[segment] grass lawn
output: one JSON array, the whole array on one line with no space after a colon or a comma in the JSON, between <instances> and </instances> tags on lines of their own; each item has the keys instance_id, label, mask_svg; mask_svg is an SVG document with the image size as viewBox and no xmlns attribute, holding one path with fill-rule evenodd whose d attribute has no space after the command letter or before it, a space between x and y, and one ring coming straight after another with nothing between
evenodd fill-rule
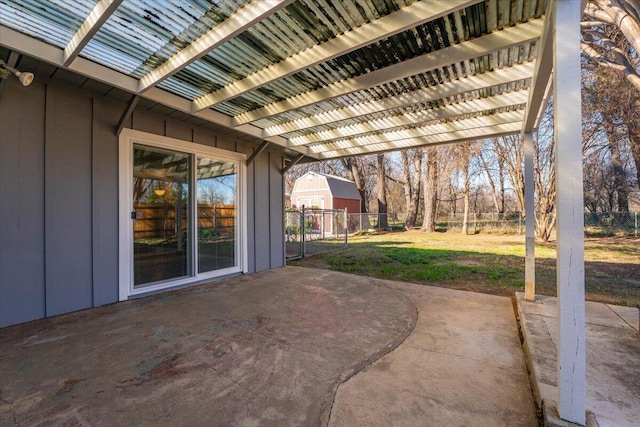
<instances>
[{"instance_id":1,"label":"grass lawn","mask_svg":"<svg viewBox=\"0 0 640 427\"><path fill-rule=\"evenodd\" d=\"M289 262L292 265L321 268L386 279L500 295L512 296L515 291L524 290L524 236L512 235L480 234L464 236L456 232L425 234L418 231L400 232L350 237L348 248ZM632 306L640 305L640 239L629 237L606 237L585 239L585 264L587 300ZM536 245L536 294L556 295L556 254L554 242Z\"/></svg>"}]
</instances>

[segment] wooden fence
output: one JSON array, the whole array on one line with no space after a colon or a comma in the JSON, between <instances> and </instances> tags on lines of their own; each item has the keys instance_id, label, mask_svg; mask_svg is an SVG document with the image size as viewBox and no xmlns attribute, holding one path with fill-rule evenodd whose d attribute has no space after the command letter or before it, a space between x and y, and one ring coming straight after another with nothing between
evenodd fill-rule
<instances>
[{"instance_id":1,"label":"wooden fence","mask_svg":"<svg viewBox=\"0 0 640 427\"><path fill-rule=\"evenodd\" d=\"M136 219L134 226L134 239L155 238L171 238L176 235L177 221L176 215L177 211L175 204L151 203L139 203L135 205ZM208 204L198 203L198 228L200 237L203 238L235 234L236 210L234 205ZM187 216L186 205L181 208L181 222L182 230L187 230Z\"/></svg>"}]
</instances>

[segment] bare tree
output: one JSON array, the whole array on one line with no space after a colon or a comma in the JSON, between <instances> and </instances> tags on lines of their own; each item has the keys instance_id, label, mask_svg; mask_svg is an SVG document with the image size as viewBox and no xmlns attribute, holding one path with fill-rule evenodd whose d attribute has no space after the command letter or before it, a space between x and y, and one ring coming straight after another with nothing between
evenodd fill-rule
<instances>
[{"instance_id":1,"label":"bare tree","mask_svg":"<svg viewBox=\"0 0 640 427\"><path fill-rule=\"evenodd\" d=\"M423 222L421 230L427 232L434 232L436 223L437 213L438 187L438 182L439 178L438 171L439 159L438 152L438 147L429 147L424 149L425 162L424 171L424 209Z\"/></svg>"},{"instance_id":2,"label":"bare tree","mask_svg":"<svg viewBox=\"0 0 640 427\"><path fill-rule=\"evenodd\" d=\"M422 181L422 173L423 151L419 149L409 149L401 152L402 166L404 178L403 185L405 201L405 228L408 229L415 227L417 220Z\"/></svg>"},{"instance_id":3,"label":"bare tree","mask_svg":"<svg viewBox=\"0 0 640 427\"><path fill-rule=\"evenodd\" d=\"M499 160L505 172L508 176L516 196L517 207L520 212L524 212L524 196L523 147L522 142L518 135L511 135L502 137L492 138L490 141Z\"/></svg>"},{"instance_id":4,"label":"bare tree","mask_svg":"<svg viewBox=\"0 0 640 427\"><path fill-rule=\"evenodd\" d=\"M388 220L387 215L388 211L387 206L387 188L385 168L385 154L377 154L377 178L376 182L377 186L378 222L378 227L384 229L388 229Z\"/></svg>"},{"instance_id":5,"label":"bare tree","mask_svg":"<svg viewBox=\"0 0 640 427\"><path fill-rule=\"evenodd\" d=\"M640 187L640 116L640 58L638 54L640 50L640 3L636 0L589 0L585 12L585 18L581 25L583 36L582 50L595 68L608 72L593 71L598 75L607 77L599 80L598 84L610 90L610 95L618 100L610 105L619 109L620 124L626 125L627 135L635 165L637 182Z\"/></svg>"},{"instance_id":6,"label":"bare tree","mask_svg":"<svg viewBox=\"0 0 640 427\"><path fill-rule=\"evenodd\" d=\"M640 76L638 70L638 59L637 54L640 50L640 2L633 0L589 0L585 10L585 19L582 23L583 40L582 47L584 52L601 66L613 69L623 73L625 78L640 91Z\"/></svg>"},{"instance_id":7,"label":"bare tree","mask_svg":"<svg viewBox=\"0 0 640 427\"><path fill-rule=\"evenodd\" d=\"M503 214L505 211L506 199L505 195L506 185L504 158L493 151L493 143L490 139L489 141L485 141L485 145L479 153L479 160L487 177L487 181L490 187L491 195L496 212Z\"/></svg>"},{"instance_id":8,"label":"bare tree","mask_svg":"<svg viewBox=\"0 0 640 427\"><path fill-rule=\"evenodd\" d=\"M471 153L470 142L464 142L460 144L459 157L461 163L460 168L462 173L464 190L463 188L463 201L464 199L463 209L462 234L467 236L468 232L468 228L470 204L470 198L471 186L470 173Z\"/></svg>"},{"instance_id":9,"label":"bare tree","mask_svg":"<svg viewBox=\"0 0 640 427\"><path fill-rule=\"evenodd\" d=\"M347 175L347 178L355 182L356 186L361 197L361 207L360 212L364 213L368 212L367 205L368 196L365 185L366 180L363 169L361 166L361 159L357 157L349 157L343 158L341 160Z\"/></svg>"},{"instance_id":10,"label":"bare tree","mask_svg":"<svg viewBox=\"0 0 640 427\"><path fill-rule=\"evenodd\" d=\"M629 197L630 189L633 184L630 178L633 167L628 166L627 157L634 158L633 150L635 145L631 133L640 121L640 114L635 106L640 100L640 93L625 80L618 72L586 63L583 81L584 104L583 113L586 119L583 128L583 137L585 145L585 165L592 161L586 157L595 156L598 160L608 165L609 173L608 179L613 183L615 203L612 204L610 209L620 212L629 212ZM589 183L592 190L597 187L604 188L605 183L601 184L591 181ZM634 163L637 172L640 156ZM598 193L592 192L589 196L594 196ZM640 176L636 172L636 180ZM591 180L597 176L592 174Z\"/></svg>"},{"instance_id":11,"label":"bare tree","mask_svg":"<svg viewBox=\"0 0 640 427\"><path fill-rule=\"evenodd\" d=\"M534 146L534 183L536 196L535 205L535 215L536 233L537 237L546 242L550 237L556 221L555 208L555 202L556 196L554 154L555 146L553 127L553 100L551 100L546 111L543 115Z\"/></svg>"}]
</instances>

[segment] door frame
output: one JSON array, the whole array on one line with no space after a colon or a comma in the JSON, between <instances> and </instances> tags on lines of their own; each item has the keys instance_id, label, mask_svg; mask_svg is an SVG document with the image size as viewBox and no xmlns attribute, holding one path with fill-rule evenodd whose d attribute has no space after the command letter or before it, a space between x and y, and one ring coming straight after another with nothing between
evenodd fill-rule
<instances>
[{"instance_id":1,"label":"door frame","mask_svg":"<svg viewBox=\"0 0 640 427\"><path fill-rule=\"evenodd\" d=\"M248 272L246 180L246 155L200 144L190 142L130 129L123 129L119 137L119 283L119 302L133 297L204 281L231 274ZM133 229L131 215L133 208L133 150L134 144L186 153L192 156L204 156L234 162L238 165L236 210L237 214L237 227L236 246L237 266L201 273L194 270L191 276L141 287L134 289L133 266ZM193 233L191 239L192 263L197 264L197 211L197 194L196 179L194 182L189 201L191 205L189 223L189 232ZM192 169L192 180L197 171Z\"/></svg>"}]
</instances>

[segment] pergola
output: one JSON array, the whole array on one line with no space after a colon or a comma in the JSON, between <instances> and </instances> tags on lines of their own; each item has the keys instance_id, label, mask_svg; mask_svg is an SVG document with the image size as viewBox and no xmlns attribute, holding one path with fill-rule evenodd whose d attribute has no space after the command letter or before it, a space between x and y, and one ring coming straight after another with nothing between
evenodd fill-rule
<instances>
[{"instance_id":1,"label":"pergola","mask_svg":"<svg viewBox=\"0 0 640 427\"><path fill-rule=\"evenodd\" d=\"M141 0L0 0L0 45L12 52L4 61L13 68L24 55L125 91L132 96L115 132L119 133L141 98L195 117L263 140L255 155L271 143L281 147L289 158L283 172L302 159L322 160L520 133L525 143L526 218L534 217L533 135L552 89L555 101L558 269L559 320L558 411L563 419L585 425L585 336L580 65L580 20L585 0L282 0L167 0L163 1ZM526 221L526 299L534 300L534 221Z\"/></svg>"}]
</instances>

